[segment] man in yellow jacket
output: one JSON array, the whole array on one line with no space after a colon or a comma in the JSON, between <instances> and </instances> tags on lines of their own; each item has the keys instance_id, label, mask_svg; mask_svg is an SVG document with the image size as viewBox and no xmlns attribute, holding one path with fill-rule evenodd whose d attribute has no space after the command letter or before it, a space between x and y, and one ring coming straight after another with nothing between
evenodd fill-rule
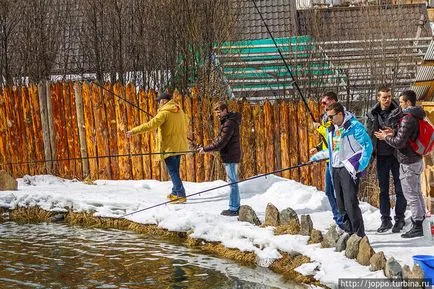
<instances>
[{"instance_id":1,"label":"man in yellow jacket","mask_svg":"<svg viewBox=\"0 0 434 289\"><path fill-rule=\"evenodd\" d=\"M160 158L165 161L166 167L173 184L172 193L167 196L173 203L186 203L186 196L182 181L180 177L180 159L182 154L186 154L189 148L188 144L187 135L188 120L179 104L172 100L172 94L165 93L157 98L159 108L156 116L146 123L140 125L132 129L126 133L127 137L157 128L157 151L162 153Z\"/></svg>"},{"instance_id":2,"label":"man in yellow jacket","mask_svg":"<svg viewBox=\"0 0 434 289\"><path fill-rule=\"evenodd\" d=\"M333 218L337 225L341 228L343 227L343 218L338 209L331 173L329 165L327 165L325 173L325 192L330 204L333 214ZM321 123L314 122L314 128L317 130L321 137L321 142L316 146L308 151L311 155L321 151L327 149L328 145L327 141L327 131L330 126L332 122L327 117L327 113L325 112L321 117ZM329 91L324 94L321 100L321 104L325 111L328 106L339 101L336 93ZM311 157L311 160L315 160L315 155Z\"/></svg>"}]
</instances>

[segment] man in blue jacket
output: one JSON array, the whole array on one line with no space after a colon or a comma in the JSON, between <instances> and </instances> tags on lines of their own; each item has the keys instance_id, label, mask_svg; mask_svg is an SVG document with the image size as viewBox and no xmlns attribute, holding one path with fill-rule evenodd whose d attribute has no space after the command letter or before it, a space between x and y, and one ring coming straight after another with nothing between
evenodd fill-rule
<instances>
[{"instance_id":1,"label":"man in blue jacket","mask_svg":"<svg viewBox=\"0 0 434 289\"><path fill-rule=\"evenodd\" d=\"M328 128L328 150L333 181L339 212L343 216L344 230L350 234L354 233L361 237L365 236L364 224L357 195L359 190L359 181L361 174L367 167L372 154L373 148L371 140L364 126L351 113L346 112L342 104L338 103L334 103L327 107L327 117L332 121L332 125Z\"/></svg>"}]
</instances>

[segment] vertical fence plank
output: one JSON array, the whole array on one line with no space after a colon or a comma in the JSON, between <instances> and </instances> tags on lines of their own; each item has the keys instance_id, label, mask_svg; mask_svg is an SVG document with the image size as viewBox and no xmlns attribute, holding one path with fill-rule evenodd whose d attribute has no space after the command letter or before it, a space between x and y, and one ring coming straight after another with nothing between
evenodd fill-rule
<instances>
[{"instance_id":1,"label":"vertical fence plank","mask_svg":"<svg viewBox=\"0 0 434 289\"><path fill-rule=\"evenodd\" d=\"M188 132L189 130L188 138L194 142L194 127L192 117L192 101L191 97L185 95L184 100L184 111L189 119L189 127ZM187 167L187 173L186 180L189 181L195 181L196 177L195 163L195 159L193 154L188 154L185 156Z\"/></svg>"},{"instance_id":2,"label":"vertical fence plank","mask_svg":"<svg viewBox=\"0 0 434 289\"><path fill-rule=\"evenodd\" d=\"M10 155L7 155L7 151L6 146L8 142L7 133L8 128L6 114L6 103L4 91L2 90L0 94L0 169L4 169L4 170L8 169L6 165L6 163L10 162Z\"/></svg>"},{"instance_id":3,"label":"vertical fence plank","mask_svg":"<svg viewBox=\"0 0 434 289\"><path fill-rule=\"evenodd\" d=\"M148 102L148 97L149 93L147 93L142 87L139 91L139 104L142 110L139 114L139 124L146 123L149 118L149 116L145 113L149 111ZM152 179L151 155L144 155L142 159L143 165L142 163L143 171L143 177L146 179ZM146 153L151 152L150 139L149 133L141 134L141 153Z\"/></svg>"},{"instance_id":4,"label":"vertical fence plank","mask_svg":"<svg viewBox=\"0 0 434 289\"><path fill-rule=\"evenodd\" d=\"M266 156L265 154L266 161L266 165L265 165L267 174L269 172L270 172L274 171L275 167L275 162L274 157L275 159L274 146L274 136L273 114L273 110L271 104L267 99L264 104L264 120L265 132L264 137L265 135L265 146Z\"/></svg>"},{"instance_id":5,"label":"vertical fence plank","mask_svg":"<svg viewBox=\"0 0 434 289\"><path fill-rule=\"evenodd\" d=\"M152 175L152 179L162 180L161 179L161 155L152 155L151 157ZM149 116L148 121L157 114L157 108L156 97L157 95L155 91L151 90L149 94L148 102L149 108ZM153 152L159 152L160 150L157 146L157 130L153 130L149 132L146 133L150 136L151 150Z\"/></svg>"},{"instance_id":6,"label":"vertical fence plank","mask_svg":"<svg viewBox=\"0 0 434 289\"><path fill-rule=\"evenodd\" d=\"M35 159L39 161L45 161L44 148L43 135L42 122L40 108L39 96L38 87L34 84L30 84L29 89L29 97L31 109L32 127L32 134L34 135L35 143ZM36 174L46 174L46 167L44 162L35 163L36 169Z\"/></svg>"},{"instance_id":7,"label":"vertical fence plank","mask_svg":"<svg viewBox=\"0 0 434 289\"><path fill-rule=\"evenodd\" d=\"M273 108L273 120L274 126L273 141L274 147L275 163L274 170L281 169L282 167L281 157L280 142L280 101L274 101L272 108ZM282 176L282 172L277 175Z\"/></svg>"},{"instance_id":8,"label":"vertical fence plank","mask_svg":"<svg viewBox=\"0 0 434 289\"><path fill-rule=\"evenodd\" d=\"M265 133L264 118L264 114L262 108L260 104L255 104L253 109L254 125L255 146L256 162L256 174L262 174L266 172L266 148Z\"/></svg>"},{"instance_id":9,"label":"vertical fence plank","mask_svg":"<svg viewBox=\"0 0 434 289\"><path fill-rule=\"evenodd\" d=\"M33 133L33 122L28 87L22 85L21 90L23 113L23 117L25 129L25 133L24 137L25 141L28 164L29 174L31 175L35 175L37 171L37 166L32 162L36 159L35 148L35 141Z\"/></svg>"},{"instance_id":10,"label":"vertical fence plank","mask_svg":"<svg viewBox=\"0 0 434 289\"><path fill-rule=\"evenodd\" d=\"M289 132L290 132L289 136L290 144L289 148L290 158L290 166L294 166L298 165L299 161L299 148L298 144L299 140L298 131L298 119L297 112L298 102L291 101L289 104ZM291 175L291 179L299 181L300 175L299 169L293 169L290 171Z\"/></svg>"},{"instance_id":11,"label":"vertical fence plank","mask_svg":"<svg viewBox=\"0 0 434 289\"><path fill-rule=\"evenodd\" d=\"M64 88L65 102L65 117L67 125L67 139L69 156L75 160L70 162L70 170L72 177L81 179L83 176L82 167L82 163L80 159L80 146L77 117L77 113L76 106L74 90L74 84L70 81L66 83Z\"/></svg>"},{"instance_id":12,"label":"vertical fence plank","mask_svg":"<svg viewBox=\"0 0 434 289\"><path fill-rule=\"evenodd\" d=\"M110 160L107 156L111 155L110 154L109 147L109 133L107 125L107 118L104 105L102 98L103 93L102 88L98 83L93 83L91 87L92 95L92 103L95 127L95 132L97 148L97 156L103 156L98 158L98 177L101 179L111 179Z\"/></svg>"},{"instance_id":13,"label":"vertical fence plank","mask_svg":"<svg viewBox=\"0 0 434 289\"><path fill-rule=\"evenodd\" d=\"M64 121L65 149L68 153L68 158L70 158L67 164L68 176L70 178L76 176L75 169L75 162L77 161L73 160L74 156L74 151L71 145L73 141L73 135L72 128L73 124L71 118L70 91L69 82L64 81L62 84L62 92L64 108L64 117L63 115Z\"/></svg>"},{"instance_id":14,"label":"vertical fence plank","mask_svg":"<svg viewBox=\"0 0 434 289\"><path fill-rule=\"evenodd\" d=\"M89 156L89 171L91 180L94 180L98 178L98 165L96 157L97 155L96 139L95 126L94 122L92 97L91 86L88 82L84 82L82 88L83 109L84 115L85 126L86 138L87 151Z\"/></svg>"},{"instance_id":15,"label":"vertical fence plank","mask_svg":"<svg viewBox=\"0 0 434 289\"><path fill-rule=\"evenodd\" d=\"M203 126L204 124L202 116L202 111L201 102L197 94L192 94L192 121L194 134L193 135L193 141L194 145L203 143ZM194 154L195 161L196 177L195 182L202 182L205 180L204 155L202 154Z\"/></svg>"},{"instance_id":16,"label":"vertical fence plank","mask_svg":"<svg viewBox=\"0 0 434 289\"><path fill-rule=\"evenodd\" d=\"M225 174L221 158L218 152L214 152L212 153L213 157L213 161L212 174L214 177L214 179L223 179L225 178ZM213 140L218 136L220 127L220 120L214 113L213 115ZM214 109L215 103L216 105L217 100L213 99L211 105Z\"/></svg>"},{"instance_id":17,"label":"vertical fence plank","mask_svg":"<svg viewBox=\"0 0 434 289\"><path fill-rule=\"evenodd\" d=\"M126 105L124 100L125 98L125 94L124 87L118 82L113 85L113 92L115 96L114 102L115 102L116 117L117 129L117 137L118 153L121 155L128 155L130 152L129 142L126 137L125 133L129 130L128 125ZM131 179L132 175L130 157L128 156L123 156L118 158L119 162L119 179Z\"/></svg>"},{"instance_id":18,"label":"vertical fence plank","mask_svg":"<svg viewBox=\"0 0 434 289\"><path fill-rule=\"evenodd\" d=\"M46 81L45 89L46 91L46 102L47 120L49 132L49 140L51 151L51 159L56 159L57 153L57 148L56 150L57 143L55 135L55 132L53 116L53 105L51 93L51 86L49 81ZM52 162L52 171L54 174L58 174L58 169L59 165L57 161L53 161L55 162Z\"/></svg>"},{"instance_id":19,"label":"vertical fence plank","mask_svg":"<svg viewBox=\"0 0 434 289\"><path fill-rule=\"evenodd\" d=\"M107 82L104 86L103 97L103 102L105 106L106 118L107 118L108 138L108 146L109 144L108 150L110 155L118 155L117 129L116 112L115 97L113 93L113 89L111 83ZM116 157L110 157L109 159L112 179L119 179L120 172L119 171L119 162L120 158Z\"/></svg>"},{"instance_id":20,"label":"vertical fence plank","mask_svg":"<svg viewBox=\"0 0 434 289\"><path fill-rule=\"evenodd\" d=\"M52 106L51 105L53 128L53 133L50 137L55 138L55 151L54 158L58 160L54 163L56 163L57 171L60 176L64 176L67 175L67 168L69 164L68 161L63 161L68 158L66 140L65 133L65 124L63 119L64 115L63 104L62 88L61 83L50 83L50 94Z\"/></svg>"},{"instance_id":21,"label":"vertical fence plank","mask_svg":"<svg viewBox=\"0 0 434 289\"><path fill-rule=\"evenodd\" d=\"M299 143L300 163L307 162L309 160L308 151L308 133L307 120L309 116L307 109L304 103L300 101L298 104L298 128L299 140L298 145ZM300 169L300 182L304 184L310 184L311 179L310 174L310 166L305 166Z\"/></svg>"},{"instance_id":22,"label":"vertical fence plank","mask_svg":"<svg viewBox=\"0 0 434 289\"><path fill-rule=\"evenodd\" d=\"M135 180L139 179L143 179L143 162L141 154L140 156L141 150L141 135L138 135L130 139L130 150L131 154L137 154L136 156L132 156L131 158L132 172L132 176ZM131 129L139 124L139 109L130 104L127 104L128 129ZM133 83L128 83L126 87L126 99L131 103L137 106L139 105L136 92L136 89Z\"/></svg>"},{"instance_id":23,"label":"vertical fence plank","mask_svg":"<svg viewBox=\"0 0 434 289\"><path fill-rule=\"evenodd\" d=\"M242 154L241 166L243 167L243 175L240 176L240 179L243 179L254 176L256 173L254 162L255 164L255 140L253 132L252 109L251 105L244 99L242 102L242 119L240 129L241 136Z\"/></svg>"},{"instance_id":24,"label":"vertical fence plank","mask_svg":"<svg viewBox=\"0 0 434 289\"><path fill-rule=\"evenodd\" d=\"M90 174L89 167L89 163L87 147L86 138L85 122L84 115L83 101L82 90L82 84L77 82L74 85L74 93L76 105L76 110L77 122L79 138L80 156L82 159L82 164L83 178L87 178Z\"/></svg>"},{"instance_id":25,"label":"vertical fence plank","mask_svg":"<svg viewBox=\"0 0 434 289\"><path fill-rule=\"evenodd\" d=\"M321 164L315 164L311 166L311 184L319 189L323 188L322 187L324 174L321 173ZM309 117L308 132L308 149L310 149L314 147L318 144L320 140L318 134L314 129L312 124L313 120ZM310 98L308 105L315 118L315 120L319 121L319 108L316 102L311 99Z\"/></svg>"},{"instance_id":26,"label":"vertical fence plank","mask_svg":"<svg viewBox=\"0 0 434 289\"><path fill-rule=\"evenodd\" d=\"M162 164L161 155L152 155L151 158L152 175L152 179L161 180L161 166ZM149 116L148 121L157 114L157 108L156 97L157 95L155 91L151 90L149 94L148 102L149 108ZM151 152L160 152L160 149L157 148L157 130L153 130L147 133L150 137L151 148Z\"/></svg>"},{"instance_id":27,"label":"vertical fence plank","mask_svg":"<svg viewBox=\"0 0 434 289\"><path fill-rule=\"evenodd\" d=\"M8 86L4 88L5 99L5 103L6 103L5 107L7 126L7 144L6 146L7 150L7 154L9 157L9 162L14 163L19 161L16 148L16 144L15 140L17 139L16 126L16 122L14 118L14 99L12 89ZM12 176L16 176L18 171L17 170L17 165L11 165L9 169Z\"/></svg>"},{"instance_id":28,"label":"vertical fence plank","mask_svg":"<svg viewBox=\"0 0 434 289\"><path fill-rule=\"evenodd\" d=\"M25 141L24 139L25 135L23 134L24 128L24 123L23 125L24 119L23 115L22 104L21 89L15 86L14 86L12 91L14 96L14 109L15 131L16 137L13 141L14 143L14 149L18 154L18 160L21 164L16 166L17 172L16 177L20 177L28 172L27 158Z\"/></svg>"},{"instance_id":29,"label":"vertical fence plank","mask_svg":"<svg viewBox=\"0 0 434 289\"><path fill-rule=\"evenodd\" d=\"M186 180L187 178L188 173L187 168L187 160L186 156L188 155L183 155L181 156L180 169L180 176L182 180ZM178 92L180 91L175 90L173 94L173 98L180 106L181 104L182 109L184 112L185 113L184 101L184 97ZM189 148L192 148L192 144L193 145L189 139ZM187 128L188 132L187 134L189 137L189 127ZM190 122L190 117L189 120Z\"/></svg>"},{"instance_id":30,"label":"vertical fence plank","mask_svg":"<svg viewBox=\"0 0 434 289\"><path fill-rule=\"evenodd\" d=\"M289 112L288 101L282 101L279 108L280 118L280 146L279 150L281 151L281 164L282 168L286 168L290 167L290 163L289 140ZM282 173L282 176L286 178L290 178L290 171L287 170Z\"/></svg>"},{"instance_id":31,"label":"vertical fence plank","mask_svg":"<svg viewBox=\"0 0 434 289\"><path fill-rule=\"evenodd\" d=\"M209 144L213 141L213 130L212 115L213 111L210 100L209 98L203 98L202 101L202 112L201 110L203 125L203 141L204 142L200 143L204 145ZM209 153L204 153L204 173L205 181L209 181L213 179L213 163L214 155Z\"/></svg>"}]
</instances>

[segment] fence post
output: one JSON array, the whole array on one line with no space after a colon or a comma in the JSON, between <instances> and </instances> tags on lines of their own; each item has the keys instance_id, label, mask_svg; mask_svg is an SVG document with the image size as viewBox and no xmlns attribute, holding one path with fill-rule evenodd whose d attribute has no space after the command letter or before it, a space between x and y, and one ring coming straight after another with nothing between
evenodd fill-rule
<instances>
[{"instance_id":1,"label":"fence post","mask_svg":"<svg viewBox=\"0 0 434 289\"><path fill-rule=\"evenodd\" d=\"M50 131L48 119L47 102L47 93L46 82L41 82L38 84L39 100L40 112L41 116L41 120L43 135L42 133L43 138L44 150L45 160L47 161L45 164L48 175L52 173L52 167L53 163L49 160L52 160L51 142L50 137Z\"/></svg>"},{"instance_id":2,"label":"fence post","mask_svg":"<svg viewBox=\"0 0 434 289\"><path fill-rule=\"evenodd\" d=\"M50 83L48 80L45 82L46 96L46 104L47 118L49 130L49 135L51 150L51 159L56 159L57 154L56 143L56 137L53 120L53 113L51 96ZM52 171L54 171L58 164L52 163L51 167Z\"/></svg>"},{"instance_id":3,"label":"fence post","mask_svg":"<svg viewBox=\"0 0 434 289\"><path fill-rule=\"evenodd\" d=\"M89 163L87 158L88 156L87 150L85 130L84 123L84 116L82 96L82 92L80 83L75 82L74 85L74 91L76 108L77 122L79 136L80 152L82 159L83 176L85 178L89 176Z\"/></svg>"}]
</instances>

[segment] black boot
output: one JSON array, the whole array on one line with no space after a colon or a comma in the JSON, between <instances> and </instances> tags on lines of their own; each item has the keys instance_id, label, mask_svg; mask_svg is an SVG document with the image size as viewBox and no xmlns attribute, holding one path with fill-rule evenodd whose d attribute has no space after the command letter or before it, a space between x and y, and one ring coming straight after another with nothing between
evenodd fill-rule
<instances>
[{"instance_id":1,"label":"black boot","mask_svg":"<svg viewBox=\"0 0 434 289\"><path fill-rule=\"evenodd\" d=\"M382 233L387 231L392 228L393 225L390 219L382 219L382 221L381 225L377 230L377 232Z\"/></svg>"},{"instance_id":2,"label":"black boot","mask_svg":"<svg viewBox=\"0 0 434 289\"><path fill-rule=\"evenodd\" d=\"M393 225L392 232L395 233L399 233L405 225L405 220L403 219L397 219L395 222L394 227Z\"/></svg>"},{"instance_id":3,"label":"black boot","mask_svg":"<svg viewBox=\"0 0 434 289\"><path fill-rule=\"evenodd\" d=\"M419 237L423 236L423 230L422 225L423 221L413 221L412 219L412 228L407 232L401 235L402 238L410 238Z\"/></svg>"}]
</instances>

